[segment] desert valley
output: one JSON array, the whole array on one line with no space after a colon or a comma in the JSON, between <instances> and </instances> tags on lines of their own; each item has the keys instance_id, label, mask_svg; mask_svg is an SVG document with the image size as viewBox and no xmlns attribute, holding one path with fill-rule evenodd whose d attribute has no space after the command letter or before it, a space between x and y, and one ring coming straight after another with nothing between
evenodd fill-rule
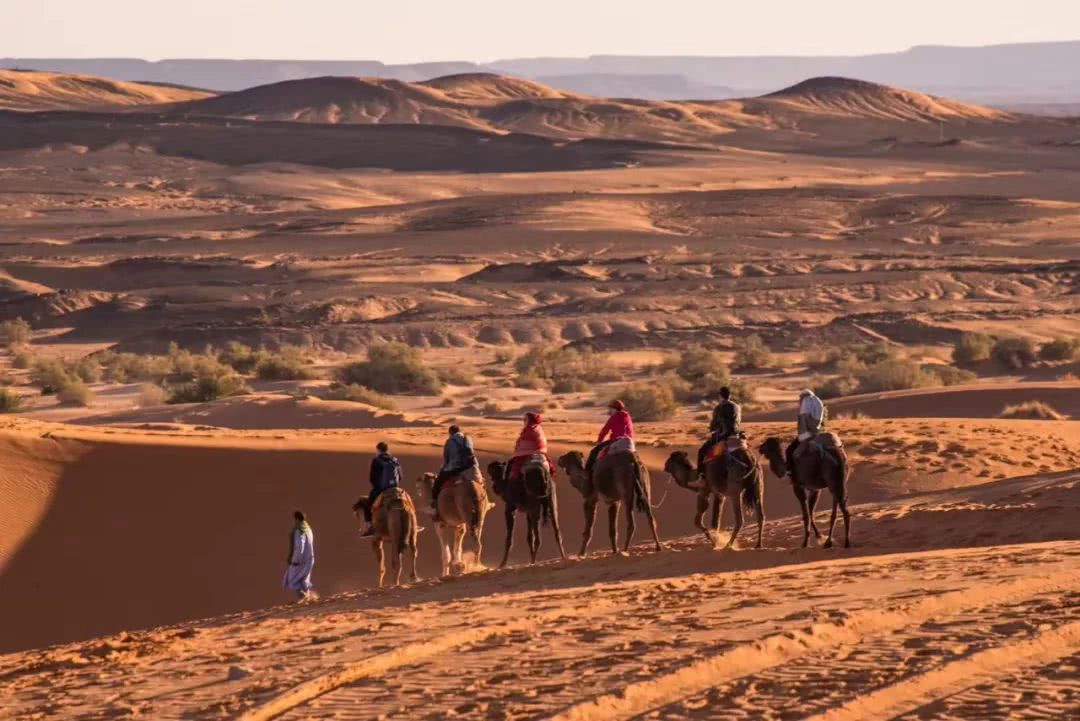
<instances>
[{"instance_id":1,"label":"desert valley","mask_svg":"<svg viewBox=\"0 0 1080 721\"><path fill-rule=\"evenodd\" d=\"M1080 716L1080 119L1024 114L845 77L815 77L759 96L719 100L606 99L499 73L467 73L410 81L373 77L307 77L228 92L47 71L0 69L0 614L0 717L19 719L444 719L1060 719ZM561 470L554 476L566 561L545 525L535 565L519 535L508 569L497 569L506 530L500 498L483 526L484 554L445 579L433 527L420 513L418 582L376 589L376 562L351 506L366 492L376 442L389 442L413 494L417 476L440 469L447 425L457 422L474 440L481 465L510 456L525 412L542 413L552 458L591 447L614 397L631 407L664 550L655 552L642 515L628 556L610 554L603 508L584 559L582 497ZM799 391L814 388L849 456L853 547L802 546L803 528L791 482L764 468L765 547L746 528L731 551L716 548L693 525L696 494L670 481L664 465L674 451L697 451L723 384L733 388L751 445L795 436ZM279 586L293 509L304 509L317 537L316 600L297 606ZM816 520L825 531L833 499L824 493Z\"/></svg>"}]
</instances>

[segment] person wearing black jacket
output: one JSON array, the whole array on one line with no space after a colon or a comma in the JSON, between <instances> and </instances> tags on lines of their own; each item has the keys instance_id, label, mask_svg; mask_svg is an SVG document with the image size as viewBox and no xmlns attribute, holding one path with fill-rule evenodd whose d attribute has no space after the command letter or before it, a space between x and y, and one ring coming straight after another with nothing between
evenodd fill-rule
<instances>
[{"instance_id":1,"label":"person wearing black jacket","mask_svg":"<svg viewBox=\"0 0 1080 721\"><path fill-rule=\"evenodd\" d=\"M368 497L368 505L364 512L365 517L368 527L362 535L366 537L375 535L373 524L372 510L379 495L390 488L400 487L402 480L402 472L400 462L389 451L387 443L379 442L376 447L377 453L371 464L369 476L371 487Z\"/></svg>"},{"instance_id":2,"label":"person wearing black jacket","mask_svg":"<svg viewBox=\"0 0 1080 721\"><path fill-rule=\"evenodd\" d=\"M699 450L697 467L699 475L703 475L705 459L712 448L718 443L724 442L731 437L738 436L741 432L741 406L731 399L731 390L725 386L720 389L721 401L714 410L710 426L710 435L706 441Z\"/></svg>"}]
</instances>

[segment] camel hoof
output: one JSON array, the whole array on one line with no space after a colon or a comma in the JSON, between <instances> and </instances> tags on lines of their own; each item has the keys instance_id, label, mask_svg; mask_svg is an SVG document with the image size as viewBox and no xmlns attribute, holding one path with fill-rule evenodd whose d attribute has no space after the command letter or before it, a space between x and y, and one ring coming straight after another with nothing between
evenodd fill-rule
<instances>
[{"instance_id":1,"label":"camel hoof","mask_svg":"<svg viewBox=\"0 0 1080 721\"><path fill-rule=\"evenodd\" d=\"M655 552L659 553L665 550L665 546L662 544L657 544L655 547Z\"/></svg>"},{"instance_id":2,"label":"camel hoof","mask_svg":"<svg viewBox=\"0 0 1080 721\"><path fill-rule=\"evenodd\" d=\"M845 548L850 548L854 547L854 544L849 541L846 541L845 544Z\"/></svg>"},{"instance_id":3,"label":"camel hoof","mask_svg":"<svg viewBox=\"0 0 1080 721\"><path fill-rule=\"evenodd\" d=\"M823 544L823 548L827 549L831 549L833 546L833 541L830 539Z\"/></svg>"}]
</instances>

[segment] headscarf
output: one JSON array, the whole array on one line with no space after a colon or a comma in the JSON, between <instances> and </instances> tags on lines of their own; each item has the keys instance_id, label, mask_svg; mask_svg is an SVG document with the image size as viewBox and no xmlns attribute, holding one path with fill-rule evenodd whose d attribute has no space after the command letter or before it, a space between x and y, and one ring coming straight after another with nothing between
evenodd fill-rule
<instances>
[{"instance_id":1,"label":"headscarf","mask_svg":"<svg viewBox=\"0 0 1080 721\"><path fill-rule=\"evenodd\" d=\"M527 412L525 415L526 423L526 427L532 427L540 425L542 422L542 418L540 414L535 412Z\"/></svg>"},{"instance_id":2,"label":"headscarf","mask_svg":"<svg viewBox=\"0 0 1080 721\"><path fill-rule=\"evenodd\" d=\"M616 411L625 411L626 407L624 403L620 400L616 399L611 401L607 407Z\"/></svg>"}]
</instances>

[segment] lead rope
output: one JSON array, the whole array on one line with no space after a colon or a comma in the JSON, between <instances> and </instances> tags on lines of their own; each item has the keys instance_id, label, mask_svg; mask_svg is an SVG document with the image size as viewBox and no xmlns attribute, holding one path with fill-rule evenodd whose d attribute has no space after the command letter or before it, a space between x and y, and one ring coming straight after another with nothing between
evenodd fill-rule
<instances>
[{"instance_id":1,"label":"lead rope","mask_svg":"<svg viewBox=\"0 0 1080 721\"><path fill-rule=\"evenodd\" d=\"M661 499L654 505L650 503L650 505L653 510L657 510L663 505L667 498L673 478L669 473L668 475L668 481L665 487L664 493Z\"/></svg>"}]
</instances>

